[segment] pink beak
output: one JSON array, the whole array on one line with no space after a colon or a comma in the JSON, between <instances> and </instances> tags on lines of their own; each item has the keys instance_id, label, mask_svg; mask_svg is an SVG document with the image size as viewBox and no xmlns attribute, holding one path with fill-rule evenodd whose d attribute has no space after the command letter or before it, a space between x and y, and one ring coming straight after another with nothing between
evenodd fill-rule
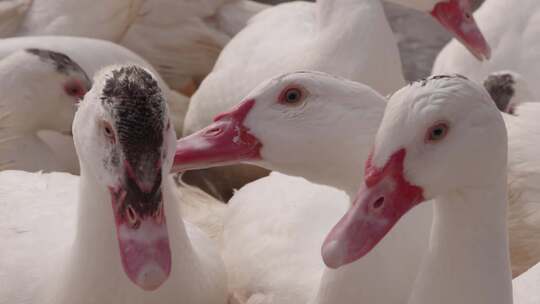
<instances>
[{"instance_id":1,"label":"pink beak","mask_svg":"<svg viewBox=\"0 0 540 304\"><path fill-rule=\"evenodd\" d=\"M262 145L258 139L250 133L248 128L244 126L244 121L251 108L254 106L255 100L249 100L240 104L231 111L218 115L214 120L215 122L207 127L195 133L181 139L177 141L176 150L172 172L176 172L220 166L238 163L245 161L256 160L260 159L260 150Z\"/></svg>"},{"instance_id":2,"label":"pink beak","mask_svg":"<svg viewBox=\"0 0 540 304\"><path fill-rule=\"evenodd\" d=\"M149 188L140 187L146 183L139 181L138 177L128 173L129 179L123 186L109 189L114 216L117 237L122 265L125 273L132 282L144 290L151 291L158 289L168 278L171 272L172 260L167 226L161 191L161 178L153 179L153 185ZM152 212L137 210L136 205L147 205L151 203L158 207Z\"/></svg>"},{"instance_id":3,"label":"pink beak","mask_svg":"<svg viewBox=\"0 0 540 304\"><path fill-rule=\"evenodd\" d=\"M489 46L477 25L472 14L469 0L446 0L448 1L436 4L431 13L432 16L436 19L448 30L453 33L456 38L479 60L489 59L491 55L491 51Z\"/></svg>"},{"instance_id":4,"label":"pink beak","mask_svg":"<svg viewBox=\"0 0 540 304\"><path fill-rule=\"evenodd\" d=\"M394 153L383 169L372 167L370 158L366 163L365 184L361 187L351 208L334 227L325 239L322 248L322 254L325 264L331 268L336 268L355 261L370 252L383 238L406 212L419 203L423 201L422 189L408 183L403 176L403 162L406 154L404 149Z\"/></svg>"}]
</instances>

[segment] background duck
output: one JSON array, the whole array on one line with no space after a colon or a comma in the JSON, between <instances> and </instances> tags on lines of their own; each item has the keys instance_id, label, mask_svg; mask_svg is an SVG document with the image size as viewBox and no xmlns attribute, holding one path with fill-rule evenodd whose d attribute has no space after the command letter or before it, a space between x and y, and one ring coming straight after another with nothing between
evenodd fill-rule
<instances>
[{"instance_id":1,"label":"background duck","mask_svg":"<svg viewBox=\"0 0 540 304\"><path fill-rule=\"evenodd\" d=\"M0 14L4 21L0 21L0 32L5 37L21 36L54 35L79 36L107 40L123 45L149 61L159 72L171 88L188 95L192 94L197 85L210 71L221 50L233 35L243 28L251 16L266 8L266 5L247 0L162 1L158 0L85 1L53 0L8 0L0 9Z\"/></svg>"},{"instance_id":2,"label":"background duck","mask_svg":"<svg viewBox=\"0 0 540 304\"><path fill-rule=\"evenodd\" d=\"M212 71L203 81L191 100L185 121L184 135L190 134L208 125L217 114L233 106L261 82L276 75L301 70L314 70L329 73L367 84L383 95L388 94L405 84L400 57L395 38L386 17L380 0L320 0L314 3L299 1L281 4L266 10L255 16L245 28L229 42L220 55ZM438 0L422 1L393 1L425 13L431 13L463 39L480 58L489 55L489 49L472 19L460 18L471 11L468 0L462 2L468 5L456 5L458 1L452 0L450 8L445 12ZM237 189L247 182L260 177L267 172L252 167L238 166L234 168L224 168L186 173L185 181L203 187L216 196L226 200L232 195L231 189ZM465 24L472 29L465 35L458 29ZM444 21L451 16L459 23L449 23Z\"/></svg>"}]
</instances>

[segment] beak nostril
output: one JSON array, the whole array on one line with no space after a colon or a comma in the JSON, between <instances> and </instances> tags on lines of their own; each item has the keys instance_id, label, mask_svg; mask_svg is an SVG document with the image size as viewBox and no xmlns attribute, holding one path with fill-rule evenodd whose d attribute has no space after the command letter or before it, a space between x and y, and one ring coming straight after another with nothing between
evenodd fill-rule
<instances>
[{"instance_id":1,"label":"beak nostril","mask_svg":"<svg viewBox=\"0 0 540 304\"><path fill-rule=\"evenodd\" d=\"M162 224L163 222L163 205L164 204L160 203L156 211L155 211L153 216L157 224Z\"/></svg>"},{"instance_id":2,"label":"beak nostril","mask_svg":"<svg viewBox=\"0 0 540 304\"><path fill-rule=\"evenodd\" d=\"M382 207L384 204L384 197L380 197L372 204L374 205L372 205L374 209L378 209Z\"/></svg>"},{"instance_id":3,"label":"beak nostril","mask_svg":"<svg viewBox=\"0 0 540 304\"><path fill-rule=\"evenodd\" d=\"M215 136L219 135L222 131L222 128L218 127L215 127L210 129L205 132L205 135L210 136Z\"/></svg>"},{"instance_id":4,"label":"beak nostril","mask_svg":"<svg viewBox=\"0 0 540 304\"><path fill-rule=\"evenodd\" d=\"M126 217L128 221L128 223L133 229L137 229L140 225L140 221L138 216L136 212L133 208L132 206L128 206L126 210Z\"/></svg>"}]
</instances>

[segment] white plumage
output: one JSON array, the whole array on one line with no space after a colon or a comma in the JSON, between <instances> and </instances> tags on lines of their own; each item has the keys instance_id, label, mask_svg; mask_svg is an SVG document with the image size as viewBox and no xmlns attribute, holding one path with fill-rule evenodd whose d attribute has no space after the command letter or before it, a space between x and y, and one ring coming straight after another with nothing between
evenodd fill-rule
<instances>
[{"instance_id":1,"label":"white plumage","mask_svg":"<svg viewBox=\"0 0 540 304\"><path fill-rule=\"evenodd\" d=\"M150 62L161 74L171 88L191 94L196 85L210 70L221 50L231 37L244 27L250 17L267 6L246 0L205 0L195 1L131 0L109 1L30 0L8 0L3 12L0 5L0 14L9 15L11 21L4 26L0 22L0 33L4 37L46 35L62 35L88 37L112 41L124 45Z\"/></svg>"},{"instance_id":2,"label":"white plumage","mask_svg":"<svg viewBox=\"0 0 540 304\"><path fill-rule=\"evenodd\" d=\"M540 32L540 2L535 0L522 0L518 1L508 0L486 0L484 4L473 14L492 49L492 55L489 61L478 62L458 41L453 40L442 50L435 61L432 74L457 73L464 75L477 82L482 82L491 73L502 70L511 70L521 74L534 94L535 101L540 100L540 88L535 84L540 75L540 39L538 39Z\"/></svg>"}]
</instances>

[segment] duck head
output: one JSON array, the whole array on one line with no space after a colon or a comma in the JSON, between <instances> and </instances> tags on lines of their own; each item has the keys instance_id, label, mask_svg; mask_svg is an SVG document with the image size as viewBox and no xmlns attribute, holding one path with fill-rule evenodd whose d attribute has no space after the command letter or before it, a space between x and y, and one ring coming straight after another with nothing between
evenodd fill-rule
<instances>
[{"instance_id":1,"label":"duck head","mask_svg":"<svg viewBox=\"0 0 540 304\"><path fill-rule=\"evenodd\" d=\"M76 105L91 87L91 81L81 67L67 56L61 53L43 49L31 48L14 52L0 62L3 74L10 76L3 78L2 85L0 106L2 111L6 114L2 122L3 126L12 130L18 130L22 132L36 132L40 130L49 130L64 133L70 133Z\"/></svg>"},{"instance_id":2,"label":"duck head","mask_svg":"<svg viewBox=\"0 0 540 304\"><path fill-rule=\"evenodd\" d=\"M464 188L481 187L492 182L491 176L500 176L499 168L506 163L506 135L505 126L500 113L485 90L462 76L454 75L435 76L412 84L398 91L391 97L375 139L374 147L366 163L365 176L352 206L327 236L322 248L322 255L326 265L334 269L355 261L370 252L405 214L420 203Z\"/></svg>"},{"instance_id":3,"label":"duck head","mask_svg":"<svg viewBox=\"0 0 540 304\"><path fill-rule=\"evenodd\" d=\"M170 123L166 102L161 90L152 74L137 65L108 67L95 76L95 85L80 104L73 126L74 138L81 165L81 174L91 175L109 194L112 213L114 217L120 257L125 273L132 282L146 290L155 290L168 279L171 269L171 253L162 190L162 181L166 179L171 167L174 153L175 132Z\"/></svg>"},{"instance_id":4,"label":"duck head","mask_svg":"<svg viewBox=\"0 0 540 304\"><path fill-rule=\"evenodd\" d=\"M177 141L174 171L180 171L226 165L236 163L249 163L292 175L302 176L314 181L332 185L343 179L352 179L343 172L351 166L362 170L362 162L355 156L363 151L367 152L386 103L384 98L367 86L323 73L303 71L282 75L267 81L254 90L234 109L216 116L214 123L199 131ZM355 179L359 182L360 174Z\"/></svg>"}]
</instances>

